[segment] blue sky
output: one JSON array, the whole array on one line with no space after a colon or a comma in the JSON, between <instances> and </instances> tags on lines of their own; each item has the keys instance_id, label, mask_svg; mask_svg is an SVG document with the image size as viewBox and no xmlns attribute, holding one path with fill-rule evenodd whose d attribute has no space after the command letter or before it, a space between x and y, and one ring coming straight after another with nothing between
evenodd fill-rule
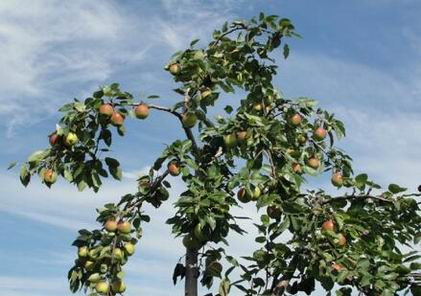
<instances>
[{"instance_id":1,"label":"blue sky","mask_svg":"<svg viewBox=\"0 0 421 296\"><path fill-rule=\"evenodd\" d=\"M348 126L348 138L339 144L354 156L356 171L364 171L382 184L397 182L414 190L421 181L421 160L418 153L421 142L421 2L416 0L338 1L319 0L285 1L221 1L166 0L156 1L105 1L1 0L0 7L0 162L0 174L0 296L68 296L66 275L76 252L70 245L78 229L95 227L95 208L135 189L135 176L153 162L165 144L181 135L174 127L174 121L165 114L153 113L147 122L129 122L127 138L115 143L114 154L119 156L125 172L123 183L108 182L98 194L88 191L80 193L73 187L61 181L50 190L35 181L26 189L19 184L17 172L4 170L12 160L24 160L31 151L45 147L48 143L46 135L54 129L59 116L57 108L74 97L83 98L101 85L116 81L135 95L158 94L163 97L162 104L170 105L176 96L170 90L175 87L163 67L172 53L187 46L192 38L208 39L211 31L227 19L248 18L262 11L291 18L304 39L291 42L291 57L283 62L279 53L280 76L275 81L287 96L309 96L319 100L321 106L335 112ZM169 235L171 229L163 222L173 212L170 203L158 211L151 209L153 222L145 228L145 237L128 267L128 295L167 295L180 291L181 285L174 288L171 282L172 268L182 254L179 242ZM233 252L241 255L253 248L252 241L249 245L234 237ZM182 190L182 185L176 181L174 196ZM245 209L250 216L256 216L251 209Z\"/></svg>"}]
</instances>

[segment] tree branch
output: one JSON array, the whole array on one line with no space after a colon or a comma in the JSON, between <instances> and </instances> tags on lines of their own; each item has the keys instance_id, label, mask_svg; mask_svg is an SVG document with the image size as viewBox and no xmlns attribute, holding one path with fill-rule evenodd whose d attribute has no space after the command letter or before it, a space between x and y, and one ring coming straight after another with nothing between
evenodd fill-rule
<instances>
[{"instance_id":1,"label":"tree branch","mask_svg":"<svg viewBox=\"0 0 421 296\"><path fill-rule=\"evenodd\" d=\"M151 104L148 104L149 108L158 110L170 113L177 117L183 126L183 128L187 137L192 143L192 149L195 155L198 155L199 153L199 149L193 134L190 128L188 128L184 127L182 120L183 119L182 115L178 112L167 107L160 106Z\"/></svg>"},{"instance_id":2,"label":"tree branch","mask_svg":"<svg viewBox=\"0 0 421 296\"><path fill-rule=\"evenodd\" d=\"M323 202L322 205L324 205L333 202L344 200L346 201L350 200L354 201L355 200L365 200L369 199L378 201L383 202L389 203L393 203L393 200L389 199L387 199L381 196L365 195L346 195L342 196L337 196L332 198L328 200Z\"/></svg>"}]
</instances>

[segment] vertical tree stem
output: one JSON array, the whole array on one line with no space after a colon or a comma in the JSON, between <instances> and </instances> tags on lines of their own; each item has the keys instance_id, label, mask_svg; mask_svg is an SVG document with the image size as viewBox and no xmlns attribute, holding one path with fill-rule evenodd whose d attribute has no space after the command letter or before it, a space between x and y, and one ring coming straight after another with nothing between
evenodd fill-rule
<instances>
[{"instance_id":1,"label":"vertical tree stem","mask_svg":"<svg viewBox=\"0 0 421 296\"><path fill-rule=\"evenodd\" d=\"M198 269L197 265L198 259L198 254L197 250L193 249L186 249L186 256L185 265L186 269L185 276L185 296L197 296L198 294Z\"/></svg>"}]
</instances>

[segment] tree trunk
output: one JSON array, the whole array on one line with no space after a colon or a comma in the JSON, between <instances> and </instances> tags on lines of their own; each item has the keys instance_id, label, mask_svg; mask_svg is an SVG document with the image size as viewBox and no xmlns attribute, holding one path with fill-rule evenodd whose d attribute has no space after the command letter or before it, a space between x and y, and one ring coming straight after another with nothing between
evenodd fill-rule
<instances>
[{"instance_id":1,"label":"tree trunk","mask_svg":"<svg viewBox=\"0 0 421 296\"><path fill-rule=\"evenodd\" d=\"M190 249L186 249L186 258L185 265L186 269L185 276L185 296L197 296L198 294L198 282L197 284L198 276L198 266L197 268L198 255L197 250Z\"/></svg>"}]
</instances>

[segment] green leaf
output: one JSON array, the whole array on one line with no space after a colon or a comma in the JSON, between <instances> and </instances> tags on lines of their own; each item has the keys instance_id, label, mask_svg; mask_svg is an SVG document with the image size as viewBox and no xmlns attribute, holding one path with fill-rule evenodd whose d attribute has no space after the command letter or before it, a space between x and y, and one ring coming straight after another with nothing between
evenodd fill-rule
<instances>
[{"instance_id":1,"label":"green leaf","mask_svg":"<svg viewBox=\"0 0 421 296\"><path fill-rule=\"evenodd\" d=\"M406 188L400 187L399 185L395 184L390 184L388 188L389 191L395 194L406 191L408 189Z\"/></svg>"},{"instance_id":2,"label":"green leaf","mask_svg":"<svg viewBox=\"0 0 421 296\"><path fill-rule=\"evenodd\" d=\"M21 167L20 172L20 178L21 182L25 187L29 184L30 180L30 175L25 164L24 163Z\"/></svg>"},{"instance_id":3,"label":"green leaf","mask_svg":"<svg viewBox=\"0 0 421 296\"><path fill-rule=\"evenodd\" d=\"M10 163L7 169L8 170L12 169L13 168L17 165L17 164L16 160L15 162Z\"/></svg>"},{"instance_id":4,"label":"green leaf","mask_svg":"<svg viewBox=\"0 0 421 296\"><path fill-rule=\"evenodd\" d=\"M283 48L283 54L285 59L288 58L290 51L288 44L285 44Z\"/></svg>"},{"instance_id":5,"label":"green leaf","mask_svg":"<svg viewBox=\"0 0 421 296\"><path fill-rule=\"evenodd\" d=\"M116 179L119 180L121 180L122 176L122 171L120 167L120 163L116 159L108 157L107 158L106 156L105 161L108 166L110 174Z\"/></svg>"},{"instance_id":6,"label":"green leaf","mask_svg":"<svg viewBox=\"0 0 421 296\"><path fill-rule=\"evenodd\" d=\"M28 158L28 162L35 163L37 163L43 159L48 155L49 149L45 150L40 150L36 151L29 156Z\"/></svg>"},{"instance_id":7,"label":"green leaf","mask_svg":"<svg viewBox=\"0 0 421 296\"><path fill-rule=\"evenodd\" d=\"M366 174L359 174L359 175L355 177L356 187L360 189L363 189L365 185L366 184L368 179L368 175Z\"/></svg>"}]
</instances>

